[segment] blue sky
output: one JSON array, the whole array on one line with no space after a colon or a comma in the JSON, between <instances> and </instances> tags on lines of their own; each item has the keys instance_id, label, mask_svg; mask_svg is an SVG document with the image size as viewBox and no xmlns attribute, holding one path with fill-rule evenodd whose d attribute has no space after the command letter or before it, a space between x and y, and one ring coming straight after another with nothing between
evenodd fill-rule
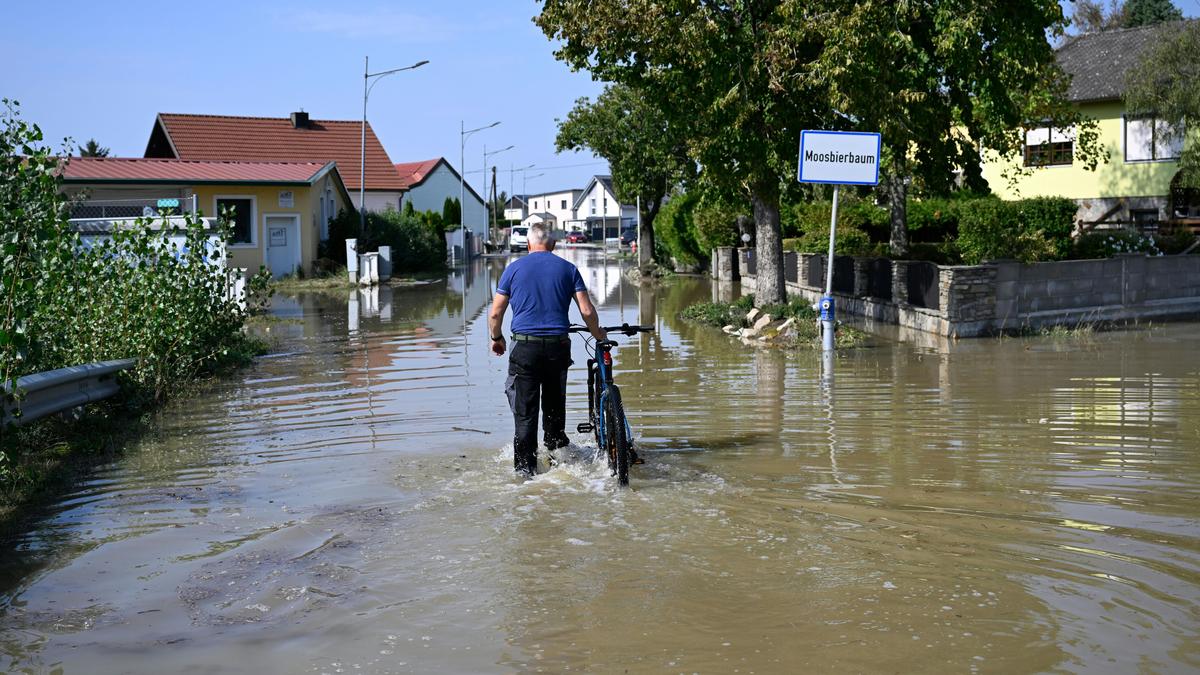
<instances>
[{"instance_id":1,"label":"blue sky","mask_svg":"<svg viewBox=\"0 0 1200 675\"><path fill-rule=\"evenodd\" d=\"M372 72L430 60L423 68L382 78L371 92L367 117L394 162L412 161L444 156L458 167L460 119L468 129L499 121L501 125L468 138L465 162L468 180L478 185L485 143L490 150L517 146L488 160L502 168L496 179L500 190L509 191L509 166L538 165L527 173L529 192L583 186L592 174L608 172L606 164L589 153L554 153L555 119L564 117L579 96L596 96L602 88L585 73L574 73L553 58L553 46L530 20L540 6L532 0L446 0L434 3L276 2L25 2L5 7L4 68L0 73L0 96L20 100L23 117L39 124L55 148L66 135L81 143L94 137L116 156L142 156L157 112L221 114L283 117L301 107L317 119L361 119L363 57L369 54ZM520 172L514 187L521 192Z\"/></svg>"},{"instance_id":2,"label":"blue sky","mask_svg":"<svg viewBox=\"0 0 1200 675\"><path fill-rule=\"evenodd\" d=\"M606 164L589 153L554 153L555 119L564 117L579 96L595 96L602 88L585 73L573 73L552 57L553 46L530 21L540 6L533 0L444 0L440 2L227 2L186 3L125 1L117 3L17 0L6 6L0 96L20 100L24 117L39 124L54 144L67 135L79 143L94 137L118 156L142 156L156 112L200 113L283 117L300 107L318 119L361 119L363 55L371 56L372 71L404 66L428 58L428 66L383 78L371 93L368 118L394 161L415 161L443 155L458 167L460 119L470 128L501 120L499 127L475 134L468 140L465 163L468 179L478 187L484 144L493 149L516 145L488 161L499 166L498 189L509 191L509 168L535 164L527 187L530 193L583 186L592 174L608 172ZM1188 16L1200 15L1200 0L1174 0ZM523 191L518 172L514 191Z\"/></svg>"}]
</instances>

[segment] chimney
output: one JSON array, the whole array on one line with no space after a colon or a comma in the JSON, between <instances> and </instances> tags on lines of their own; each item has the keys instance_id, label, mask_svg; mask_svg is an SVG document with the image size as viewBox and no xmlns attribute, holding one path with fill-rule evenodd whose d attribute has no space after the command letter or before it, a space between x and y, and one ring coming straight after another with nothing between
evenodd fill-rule
<instances>
[{"instance_id":1,"label":"chimney","mask_svg":"<svg viewBox=\"0 0 1200 675\"><path fill-rule=\"evenodd\" d=\"M291 113L290 117L293 127L297 129L309 128L309 117L308 112L300 111Z\"/></svg>"}]
</instances>

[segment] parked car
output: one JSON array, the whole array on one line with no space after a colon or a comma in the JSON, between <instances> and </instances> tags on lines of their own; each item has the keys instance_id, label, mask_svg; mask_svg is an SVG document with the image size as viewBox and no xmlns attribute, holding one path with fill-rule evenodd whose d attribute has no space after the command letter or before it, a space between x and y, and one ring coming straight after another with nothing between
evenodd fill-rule
<instances>
[{"instance_id":1,"label":"parked car","mask_svg":"<svg viewBox=\"0 0 1200 675\"><path fill-rule=\"evenodd\" d=\"M587 243L589 239L588 235L582 231L571 231L566 238L567 243L577 244L582 243Z\"/></svg>"},{"instance_id":2,"label":"parked car","mask_svg":"<svg viewBox=\"0 0 1200 675\"><path fill-rule=\"evenodd\" d=\"M626 246L630 245L637 240L637 229L634 227L629 227L622 231L620 238L620 244Z\"/></svg>"},{"instance_id":3,"label":"parked car","mask_svg":"<svg viewBox=\"0 0 1200 675\"><path fill-rule=\"evenodd\" d=\"M516 226L511 229L509 240L509 248L511 252L520 252L526 250L527 244L528 228L524 226Z\"/></svg>"}]
</instances>

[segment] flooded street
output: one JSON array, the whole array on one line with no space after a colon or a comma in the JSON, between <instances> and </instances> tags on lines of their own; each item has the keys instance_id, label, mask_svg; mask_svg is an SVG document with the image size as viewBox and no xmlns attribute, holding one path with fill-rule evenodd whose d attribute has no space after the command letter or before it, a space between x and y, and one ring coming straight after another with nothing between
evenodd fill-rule
<instances>
[{"instance_id":1,"label":"flooded street","mask_svg":"<svg viewBox=\"0 0 1200 675\"><path fill-rule=\"evenodd\" d=\"M645 458L623 491L592 456L591 437L576 433L565 463L523 484L512 475L512 421L502 390L507 361L488 353L486 309L505 261L483 260L441 282L415 287L275 298L277 352L161 412L151 435L60 499L0 556L0 671L84 673L733 672L1193 672L1200 668L1200 324L1190 323L1061 339L899 340L884 333L865 348L839 352L833 378L823 378L820 353L749 350L716 330L682 322L678 311L713 294L707 279L680 278L658 288L639 288L596 251L568 250L597 302L603 323L653 323L655 334L617 340L615 375ZM568 430L587 417L583 340L576 338L568 395Z\"/></svg>"}]
</instances>

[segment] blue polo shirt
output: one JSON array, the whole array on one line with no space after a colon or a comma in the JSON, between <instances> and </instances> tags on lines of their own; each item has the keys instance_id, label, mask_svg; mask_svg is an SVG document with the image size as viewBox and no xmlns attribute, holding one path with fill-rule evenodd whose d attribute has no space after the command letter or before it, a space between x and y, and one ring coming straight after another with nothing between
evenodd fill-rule
<instances>
[{"instance_id":1,"label":"blue polo shirt","mask_svg":"<svg viewBox=\"0 0 1200 675\"><path fill-rule=\"evenodd\" d=\"M508 296L513 313L511 332L529 335L546 336L566 334L569 325L568 312L571 301L576 292L587 290L576 266L548 251L537 251L514 261L505 268L497 287L497 293Z\"/></svg>"}]
</instances>

